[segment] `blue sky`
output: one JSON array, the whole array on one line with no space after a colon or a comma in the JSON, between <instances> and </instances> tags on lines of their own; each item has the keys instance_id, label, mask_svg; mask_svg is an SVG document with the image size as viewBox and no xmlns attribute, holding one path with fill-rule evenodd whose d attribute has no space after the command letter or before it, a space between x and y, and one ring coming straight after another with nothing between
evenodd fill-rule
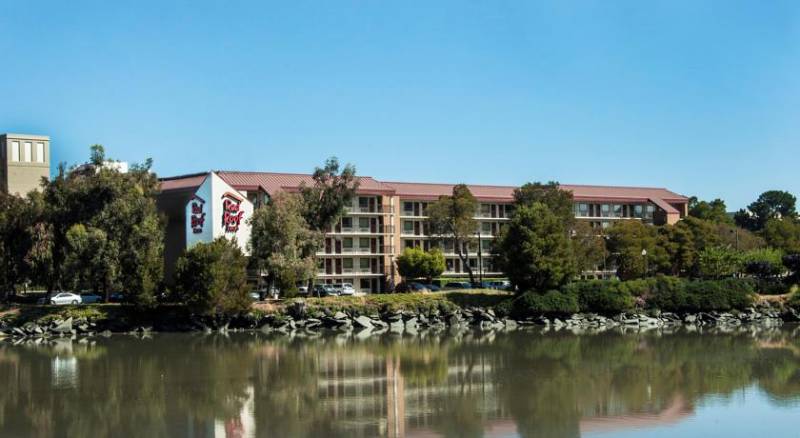
<instances>
[{"instance_id":1,"label":"blue sky","mask_svg":"<svg viewBox=\"0 0 800 438\"><path fill-rule=\"evenodd\" d=\"M0 74L0 131L51 135L54 161L85 161L90 143L104 143L111 157L136 162L151 156L161 176L213 169L307 172L331 155L356 165L360 174L391 180L517 184L540 179L571 183L664 186L687 195L724 198L731 209L742 207L766 189L779 188L800 194L800 1L559 1L548 2L394 1L314 2L78 2L5 1L0 4L0 52L5 62Z\"/></svg>"}]
</instances>

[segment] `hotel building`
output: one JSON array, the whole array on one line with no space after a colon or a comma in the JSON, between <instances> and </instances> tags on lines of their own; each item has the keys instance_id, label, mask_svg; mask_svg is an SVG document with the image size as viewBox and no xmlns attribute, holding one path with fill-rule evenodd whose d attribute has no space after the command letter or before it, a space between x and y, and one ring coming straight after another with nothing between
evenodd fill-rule
<instances>
[{"instance_id":1,"label":"hotel building","mask_svg":"<svg viewBox=\"0 0 800 438\"><path fill-rule=\"evenodd\" d=\"M454 185L379 181L371 177L360 177L357 195L340 221L326 232L323 247L318 254L318 281L329 283L351 283L357 291L378 292L390 291L400 280L393 259L407 247L431 248L431 241L426 222L426 207L441 196L451 194ZM245 252L249 235L248 220L254 209L266 202L279 191L297 192L303 184L313 186L311 175L261 172L214 171L162 179L158 205L168 218L165 256L168 279L175 261L184 249L199 241L209 241L219 236L235 237ZM594 227L605 228L617 221L634 220L655 224L674 224L687 214L688 198L662 188L561 185L563 189L572 192L575 203L575 214L578 219L590 222ZM479 225L476 233L481 246L479 255L477 244L469 251L469 263L476 275L480 272L484 278L502 276L491 261L491 243L509 219L513 206L513 186L468 185L480 205L475 217ZM462 277L467 274L451 243L444 243L446 270L443 276ZM603 275L608 273L598 271L591 275Z\"/></svg>"}]
</instances>

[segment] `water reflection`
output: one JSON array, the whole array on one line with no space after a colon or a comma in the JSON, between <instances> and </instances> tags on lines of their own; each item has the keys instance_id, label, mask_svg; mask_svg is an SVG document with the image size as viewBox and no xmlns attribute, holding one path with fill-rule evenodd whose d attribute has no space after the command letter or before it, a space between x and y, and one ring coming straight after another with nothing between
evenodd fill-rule
<instances>
[{"instance_id":1,"label":"water reflection","mask_svg":"<svg viewBox=\"0 0 800 438\"><path fill-rule=\"evenodd\" d=\"M197 437L293 436L402 437L488 437L492 436L571 437L632 430L645 437L651 430L681 427L699 435L710 427L698 412L706 400L723 400L729 407L754 403L752 393L767 394L769 410L788 419L800 413L800 345L795 328L768 332L723 334L660 333L582 335L524 332L356 340L352 337L290 338L259 334L213 335L162 334L145 339L123 336L81 342L64 340L54 344L0 344L0 436L102 436Z\"/></svg>"}]
</instances>

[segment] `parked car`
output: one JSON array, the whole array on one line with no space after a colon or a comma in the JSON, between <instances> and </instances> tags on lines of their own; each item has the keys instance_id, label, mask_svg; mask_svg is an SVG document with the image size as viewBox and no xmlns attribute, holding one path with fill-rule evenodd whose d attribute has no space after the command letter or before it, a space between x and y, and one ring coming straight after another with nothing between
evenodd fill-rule
<instances>
[{"instance_id":1,"label":"parked car","mask_svg":"<svg viewBox=\"0 0 800 438\"><path fill-rule=\"evenodd\" d=\"M250 298L254 301L260 301L261 299L261 293L263 292L255 290L257 291L251 291L249 294Z\"/></svg>"},{"instance_id":2,"label":"parked car","mask_svg":"<svg viewBox=\"0 0 800 438\"><path fill-rule=\"evenodd\" d=\"M351 296L355 294L355 291L351 283L342 283L341 286L340 295L345 296Z\"/></svg>"},{"instance_id":3,"label":"parked car","mask_svg":"<svg viewBox=\"0 0 800 438\"><path fill-rule=\"evenodd\" d=\"M408 283L408 288L410 292L426 292L430 290L426 287L426 286L421 283L417 282L412 282Z\"/></svg>"},{"instance_id":4,"label":"parked car","mask_svg":"<svg viewBox=\"0 0 800 438\"><path fill-rule=\"evenodd\" d=\"M111 294L110 295L110 302L122 302L124 299L124 295L120 292L115 292Z\"/></svg>"},{"instance_id":5,"label":"parked car","mask_svg":"<svg viewBox=\"0 0 800 438\"><path fill-rule=\"evenodd\" d=\"M102 302L104 298L96 294L90 293L87 293L79 295L81 296L82 304L88 304Z\"/></svg>"},{"instance_id":6,"label":"parked car","mask_svg":"<svg viewBox=\"0 0 800 438\"><path fill-rule=\"evenodd\" d=\"M506 281L493 281L489 282L489 287L493 289L502 290L510 290L511 286L509 281L505 280Z\"/></svg>"},{"instance_id":7,"label":"parked car","mask_svg":"<svg viewBox=\"0 0 800 438\"><path fill-rule=\"evenodd\" d=\"M468 282L449 282L444 285L444 289L471 289L472 285Z\"/></svg>"},{"instance_id":8,"label":"parked car","mask_svg":"<svg viewBox=\"0 0 800 438\"><path fill-rule=\"evenodd\" d=\"M432 292L437 292L441 290L441 287L438 286L434 284L422 284L426 289Z\"/></svg>"},{"instance_id":9,"label":"parked car","mask_svg":"<svg viewBox=\"0 0 800 438\"><path fill-rule=\"evenodd\" d=\"M307 295L309 290L307 286L298 286L298 294L305 295Z\"/></svg>"},{"instance_id":10,"label":"parked car","mask_svg":"<svg viewBox=\"0 0 800 438\"><path fill-rule=\"evenodd\" d=\"M312 292L313 296L334 296L339 294L337 292L332 285L326 284L317 284L313 286Z\"/></svg>"},{"instance_id":11,"label":"parked car","mask_svg":"<svg viewBox=\"0 0 800 438\"><path fill-rule=\"evenodd\" d=\"M50 298L50 304L57 305L74 305L81 304L82 300L81 296L70 292L61 292L54 295Z\"/></svg>"}]
</instances>

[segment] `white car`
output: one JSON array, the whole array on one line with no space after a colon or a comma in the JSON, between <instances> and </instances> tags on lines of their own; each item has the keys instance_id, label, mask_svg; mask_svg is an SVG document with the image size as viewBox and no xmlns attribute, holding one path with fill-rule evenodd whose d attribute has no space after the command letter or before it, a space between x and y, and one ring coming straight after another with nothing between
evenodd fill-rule
<instances>
[{"instance_id":1,"label":"white car","mask_svg":"<svg viewBox=\"0 0 800 438\"><path fill-rule=\"evenodd\" d=\"M88 293L90 294L81 294L81 303L84 304L99 303L103 301L103 297L100 296L96 294Z\"/></svg>"},{"instance_id":2,"label":"white car","mask_svg":"<svg viewBox=\"0 0 800 438\"><path fill-rule=\"evenodd\" d=\"M80 295L68 292L62 292L55 295L50 298L50 304L57 305L77 305L82 303L82 299Z\"/></svg>"},{"instance_id":3,"label":"white car","mask_svg":"<svg viewBox=\"0 0 800 438\"><path fill-rule=\"evenodd\" d=\"M343 283L341 286L340 295L344 296L349 295L354 295L355 291L351 283Z\"/></svg>"}]
</instances>

